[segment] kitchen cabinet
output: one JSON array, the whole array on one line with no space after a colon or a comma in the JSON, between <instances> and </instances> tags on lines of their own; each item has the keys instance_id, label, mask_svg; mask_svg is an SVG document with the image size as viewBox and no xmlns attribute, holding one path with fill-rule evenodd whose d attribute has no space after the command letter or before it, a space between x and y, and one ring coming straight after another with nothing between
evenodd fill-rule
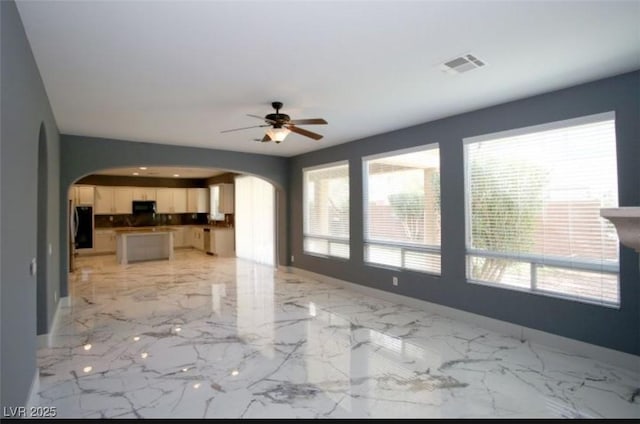
<instances>
[{"instance_id":1,"label":"kitchen cabinet","mask_svg":"<svg viewBox=\"0 0 640 424\"><path fill-rule=\"evenodd\" d=\"M196 249L204 251L205 245L204 235L205 235L204 229L200 227L192 227L191 230L191 243L192 247L196 248Z\"/></svg>"},{"instance_id":2,"label":"kitchen cabinet","mask_svg":"<svg viewBox=\"0 0 640 424\"><path fill-rule=\"evenodd\" d=\"M209 198L208 194L209 190L206 188L187 188L187 205L188 203L187 212L190 213L209 213Z\"/></svg>"},{"instance_id":3,"label":"kitchen cabinet","mask_svg":"<svg viewBox=\"0 0 640 424\"><path fill-rule=\"evenodd\" d=\"M94 186L74 185L71 189L71 198L76 206L94 206Z\"/></svg>"},{"instance_id":4,"label":"kitchen cabinet","mask_svg":"<svg viewBox=\"0 0 640 424\"><path fill-rule=\"evenodd\" d=\"M95 230L94 238L94 242L93 253L116 253L116 233L112 230Z\"/></svg>"},{"instance_id":5,"label":"kitchen cabinet","mask_svg":"<svg viewBox=\"0 0 640 424\"><path fill-rule=\"evenodd\" d=\"M94 214L132 214L132 209L133 193L131 188L127 187L114 187L96 186L95 191Z\"/></svg>"},{"instance_id":6,"label":"kitchen cabinet","mask_svg":"<svg viewBox=\"0 0 640 424\"><path fill-rule=\"evenodd\" d=\"M186 236L189 231L189 227L172 227L175 229L174 233L174 248L191 247L190 238L188 239L190 243L187 243L187 238Z\"/></svg>"},{"instance_id":7,"label":"kitchen cabinet","mask_svg":"<svg viewBox=\"0 0 640 424\"><path fill-rule=\"evenodd\" d=\"M218 184L220 192L219 197L219 213L230 214L234 213L234 184Z\"/></svg>"},{"instance_id":8,"label":"kitchen cabinet","mask_svg":"<svg viewBox=\"0 0 640 424\"><path fill-rule=\"evenodd\" d=\"M187 189L179 188L158 188L156 191L156 201L157 213L187 213Z\"/></svg>"},{"instance_id":9,"label":"kitchen cabinet","mask_svg":"<svg viewBox=\"0 0 640 424\"><path fill-rule=\"evenodd\" d=\"M183 229L183 247L193 247L193 236L192 227L182 227Z\"/></svg>"},{"instance_id":10,"label":"kitchen cabinet","mask_svg":"<svg viewBox=\"0 0 640 424\"><path fill-rule=\"evenodd\" d=\"M131 200L138 201L156 201L156 188L139 187L135 187L132 189L133 193L133 199Z\"/></svg>"},{"instance_id":11,"label":"kitchen cabinet","mask_svg":"<svg viewBox=\"0 0 640 424\"><path fill-rule=\"evenodd\" d=\"M232 228L212 228L210 233L210 245L211 253L223 257L230 257L235 256L234 241L234 232Z\"/></svg>"}]
</instances>

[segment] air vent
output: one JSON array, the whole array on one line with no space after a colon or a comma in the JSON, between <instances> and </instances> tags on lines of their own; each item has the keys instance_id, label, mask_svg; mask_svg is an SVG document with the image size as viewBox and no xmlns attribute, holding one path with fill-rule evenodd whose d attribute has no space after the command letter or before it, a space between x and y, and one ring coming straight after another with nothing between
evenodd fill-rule
<instances>
[{"instance_id":1,"label":"air vent","mask_svg":"<svg viewBox=\"0 0 640 424\"><path fill-rule=\"evenodd\" d=\"M439 68L444 72L451 74L458 74L462 73L485 66L486 64L485 62L470 54L468 54L452 59L440 65Z\"/></svg>"}]
</instances>

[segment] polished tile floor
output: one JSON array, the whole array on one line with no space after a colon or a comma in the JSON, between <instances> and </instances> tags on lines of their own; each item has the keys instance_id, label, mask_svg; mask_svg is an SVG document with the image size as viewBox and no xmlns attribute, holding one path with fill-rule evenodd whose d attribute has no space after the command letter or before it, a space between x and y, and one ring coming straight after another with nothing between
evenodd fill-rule
<instances>
[{"instance_id":1,"label":"polished tile floor","mask_svg":"<svg viewBox=\"0 0 640 424\"><path fill-rule=\"evenodd\" d=\"M53 333L53 347L39 350L41 405L56 406L59 417L286 417L426 417L630 417L640 418L640 394L633 395L640 380L639 370L627 370L478 328L422 310L390 303L293 274L231 258L215 258L190 250L177 252L176 260L117 265L113 256L82 258L70 284L70 306L61 309L58 324Z\"/></svg>"}]
</instances>

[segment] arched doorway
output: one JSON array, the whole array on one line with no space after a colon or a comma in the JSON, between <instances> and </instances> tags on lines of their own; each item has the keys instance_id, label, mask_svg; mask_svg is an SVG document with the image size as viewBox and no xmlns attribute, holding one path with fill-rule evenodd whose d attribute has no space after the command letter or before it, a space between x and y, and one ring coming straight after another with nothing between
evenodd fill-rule
<instances>
[{"instance_id":1,"label":"arched doorway","mask_svg":"<svg viewBox=\"0 0 640 424\"><path fill-rule=\"evenodd\" d=\"M238 174L258 176L272 184L276 191L276 257L279 265L287 265L288 251L288 240L287 201L289 185L288 160L283 157L199 148L147 143L130 142L126 141L63 135L61 139L60 164L60 181L61 211L60 222L63 228L68 228L69 213L67 203L67 190L79 179L105 169L148 166L217 168ZM67 231L61 231L60 244L61 259L60 297L68 296L68 273L69 235Z\"/></svg>"},{"instance_id":2,"label":"arched doorway","mask_svg":"<svg viewBox=\"0 0 640 424\"><path fill-rule=\"evenodd\" d=\"M43 122L39 129L37 180L37 261L39 269L37 273L37 334L46 334L48 331L48 304L47 300L48 296L47 284L48 266L48 230L47 226L48 206L48 155L46 129Z\"/></svg>"}]
</instances>

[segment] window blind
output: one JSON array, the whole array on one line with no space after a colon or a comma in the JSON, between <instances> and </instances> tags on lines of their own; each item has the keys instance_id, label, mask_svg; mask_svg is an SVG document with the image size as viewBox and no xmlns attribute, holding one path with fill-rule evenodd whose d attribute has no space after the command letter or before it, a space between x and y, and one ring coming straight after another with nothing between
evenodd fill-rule
<instances>
[{"instance_id":1,"label":"window blind","mask_svg":"<svg viewBox=\"0 0 640 424\"><path fill-rule=\"evenodd\" d=\"M365 261L374 264L440 274L440 165L438 144L432 144L415 149L392 152L364 159L365 181Z\"/></svg>"},{"instance_id":2,"label":"window blind","mask_svg":"<svg viewBox=\"0 0 640 424\"><path fill-rule=\"evenodd\" d=\"M615 127L614 115L608 113L521 131L513 135L484 136L480 141L472 139L465 142L467 237L467 279L609 305L619 305L618 262L618 242L616 230L610 222L600 217L600 208L617 206L617 173Z\"/></svg>"},{"instance_id":3,"label":"window blind","mask_svg":"<svg viewBox=\"0 0 640 424\"><path fill-rule=\"evenodd\" d=\"M267 265L275 265L275 190L273 185L266 181L252 176L236 176L235 181L235 193L234 197L235 207L236 257L247 259Z\"/></svg>"},{"instance_id":4,"label":"window blind","mask_svg":"<svg viewBox=\"0 0 640 424\"><path fill-rule=\"evenodd\" d=\"M349 258L349 239L350 235L349 220L349 167L347 161L323 166L303 169L303 183L304 231L303 250L307 253L344 258Z\"/></svg>"}]
</instances>

